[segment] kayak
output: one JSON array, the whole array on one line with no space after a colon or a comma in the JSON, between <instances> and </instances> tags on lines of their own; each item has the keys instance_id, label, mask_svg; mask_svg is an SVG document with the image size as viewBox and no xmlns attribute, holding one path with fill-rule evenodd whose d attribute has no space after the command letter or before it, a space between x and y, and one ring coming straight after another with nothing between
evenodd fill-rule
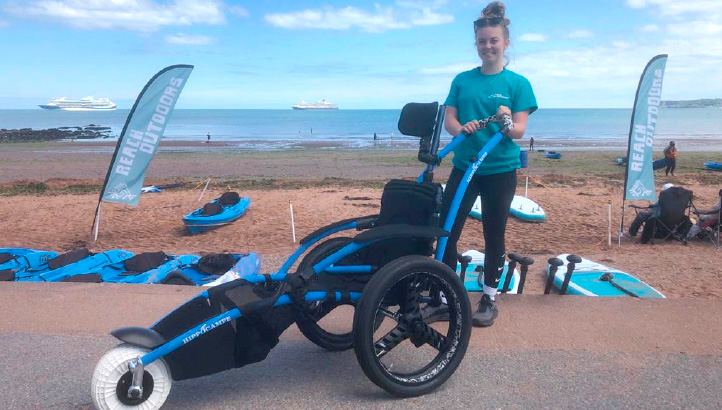
<instances>
[{"instance_id":1,"label":"kayak","mask_svg":"<svg viewBox=\"0 0 722 410\"><path fill-rule=\"evenodd\" d=\"M17 276L29 269L36 269L41 266L46 264L48 260L57 256L57 252L20 248L0 248L0 281L12 281L16 280Z\"/></svg>"},{"instance_id":2,"label":"kayak","mask_svg":"<svg viewBox=\"0 0 722 410\"><path fill-rule=\"evenodd\" d=\"M96 254L90 253L86 248L81 250L71 251L48 260L46 264L41 266L36 270L27 270L16 279L21 281L48 282L55 282L60 281L70 276L85 273L99 267L115 263L133 256L133 253L123 250L112 250Z\"/></svg>"},{"instance_id":3,"label":"kayak","mask_svg":"<svg viewBox=\"0 0 722 410\"><path fill-rule=\"evenodd\" d=\"M195 234L207 231L230 223L241 217L246 211L250 205L250 197L239 197L238 193L234 192L226 192L219 197L183 217L183 222L191 234Z\"/></svg>"}]
</instances>

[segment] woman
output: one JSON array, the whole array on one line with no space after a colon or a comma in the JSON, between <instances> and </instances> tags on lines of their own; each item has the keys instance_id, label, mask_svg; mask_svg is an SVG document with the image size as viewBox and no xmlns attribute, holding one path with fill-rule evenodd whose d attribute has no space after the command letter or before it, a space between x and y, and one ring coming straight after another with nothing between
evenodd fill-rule
<instances>
[{"instance_id":1,"label":"woman","mask_svg":"<svg viewBox=\"0 0 722 410\"><path fill-rule=\"evenodd\" d=\"M468 136L454 151L453 168L445 189L442 221L446 215L463 175L483 146L500 127L495 123L484 129L480 129L478 120L494 115L511 115L515 127L487 156L471 180L453 225L444 256L444 262L455 270L457 263L457 243L466 219L477 196L481 197L483 213L482 220L486 254L484 272L483 295L473 318L474 326L491 326L498 313L494 300L505 259L505 230L509 209L517 184L516 169L520 168L520 147L512 140L523 138L529 115L538 108L531 85L527 79L505 68L504 53L510 43L508 26L510 22L505 16L505 5L496 0L485 7L480 18L474 22L474 28L477 52L482 62L481 66L461 73L453 80L449 94L445 102L446 112L445 128L453 137L463 133Z\"/></svg>"}]
</instances>

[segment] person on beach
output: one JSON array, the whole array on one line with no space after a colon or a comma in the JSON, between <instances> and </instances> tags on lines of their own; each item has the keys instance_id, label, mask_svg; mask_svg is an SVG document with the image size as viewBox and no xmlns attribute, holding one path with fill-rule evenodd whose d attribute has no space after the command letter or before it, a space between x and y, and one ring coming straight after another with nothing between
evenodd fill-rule
<instances>
[{"instance_id":1,"label":"person on beach","mask_svg":"<svg viewBox=\"0 0 722 410\"><path fill-rule=\"evenodd\" d=\"M533 151L534 147L534 137L532 136L530 137L529 146L529 150L532 151Z\"/></svg>"},{"instance_id":2,"label":"person on beach","mask_svg":"<svg viewBox=\"0 0 722 410\"><path fill-rule=\"evenodd\" d=\"M711 208L704 210L695 210L694 213L699 216L697 223L692 226L688 232L687 239L691 239L695 237L704 230L715 228L720 222L720 210L722 206L722 188L719 192L719 199Z\"/></svg>"},{"instance_id":3,"label":"person on beach","mask_svg":"<svg viewBox=\"0 0 722 410\"><path fill-rule=\"evenodd\" d=\"M491 326L498 314L495 297L506 254L505 245L505 231L510 205L515 193L517 182L516 170L520 167L520 147L512 140L524 137L529 115L538 108L531 84L525 77L506 69L505 52L510 43L509 30L510 20L505 17L505 5L498 0L488 4L474 23L475 42L481 66L458 74L454 79L445 103L446 107L445 129L454 137L465 133L466 139L454 149L453 167L444 191L441 220L445 219L456 191L466 170L476 159L476 155L500 128L498 124L492 124L481 130L479 120L495 115L510 115L515 126L488 155L475 173L463 198L451 231L442 261L455 271L457 264L457 243L468 215L477 196L481 197L483 211L482 222L486 253L484 271L483 295L473 316L473 325L478 326Z\"/></svg>"},{"instance_id":4,"label":"person on beach","mask_svg":"<svg viewBox=\"0 0 722 410\"><path fill-rule=\"evenodd\" d=\"M209 132L207 134L207 141L205 142L210 143L211 139L211 136Z\"/></svg>"},{"instance_id":5,"label":"person on beach","mask_svg":"<svg viewBox=\"0 0 722 410\"><path fill-rule=\"evenodd\" d=\"M676 165L677 152L674 141L670 141L669 145L664 149L665 161L666 168L665 169L665 175L667 176L671 173L672 176L674 176L674 172Z\"/></svg>"}]
</instances>

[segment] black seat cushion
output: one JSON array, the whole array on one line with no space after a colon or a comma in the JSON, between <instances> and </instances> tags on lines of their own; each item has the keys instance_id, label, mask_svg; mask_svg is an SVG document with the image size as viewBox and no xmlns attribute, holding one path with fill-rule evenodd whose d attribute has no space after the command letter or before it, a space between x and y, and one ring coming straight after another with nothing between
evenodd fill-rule
<instances>
[{"instance_id":1,"label":"black seat cushion","mask_svg":"<svg viewBox=\"0 0 722 410\"><path fill-rule=\"evenodd\" d=\"M223 207L219 204L214 202L212 203L208 203L203 206L201 210L201 215L204 216L211 216L219 214L223 211Z\"/></svg>"},{"instance_id":2,"label":"black seat cushion","mask_svg":"<svg viewBox=\"0 0 722 410\"><path fill-rule=\"evenodd\" d=\"M94 255L86 248L82 248L70 251L69 251L47 261L49 270L53 270L65 266L83 259L89 256Z\"/></svg>"},{"instance_id":3,"label":"black seat cushion","mask_svg":"<svg viewBox=\"0 0 722 410\"><path fill-rule=\"evenodd\" d=\"M236 192L224 192L220 197L218 202L222 205L225 206L231 206L236 204L240 201L240 197L238 193Z\"/></svg>"},{"instance_id":4,"label":"black seat cushion","mask_svg":"<svg viewBox=\"0 0 722 410\"><path fill-rule=\"evenodd\" d=\"M8 253L0 253L0 264L7 262L16 258L16 256L12 254Z\"/></svg>"},{"instance_id":5,"label":"black seat cushion","mask_svg":"<svg viewBox=\"0 0 722 410\"><path fill-rule=\"evenodd\" d=\"M233 254L225 253L220 254L212 254L203 256L197 263L197 269L204 274L217 275L225 273L233 267L237 260Z\"/></svg>"},{"instance_id":6,"label":"black seat cushion","mask_svg":"<svg viewBox=\"0 0 722 410\"><path fill-rule=\"evenodd\" d=\"M139 254L125 260L124 265L127 272L144 272L156 268L165 262L167 256L162 250L157 252L148 252Z\"/></svg>"}]
</instances>

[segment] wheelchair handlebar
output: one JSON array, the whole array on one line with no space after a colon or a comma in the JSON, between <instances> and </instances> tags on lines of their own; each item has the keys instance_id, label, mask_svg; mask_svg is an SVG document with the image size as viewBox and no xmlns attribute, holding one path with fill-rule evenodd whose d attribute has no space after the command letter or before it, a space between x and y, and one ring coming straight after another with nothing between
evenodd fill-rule
<instances>
[{"instance_id":1,"label":"wheelchair handlebar","mask_svg":"<svg viewBox=\"0 0 722 410\"><path fill-rule=\"evenodd\" d=\"M485 128L491 123L497 123L502 124L502 128L501 128L500 132L504 134L509 131L514 129L514 125L511 116L505 114L500 117L493 115L487 118L481 120L477 120L480 125L480 130Z\"/></svg>"}]
</instances>

